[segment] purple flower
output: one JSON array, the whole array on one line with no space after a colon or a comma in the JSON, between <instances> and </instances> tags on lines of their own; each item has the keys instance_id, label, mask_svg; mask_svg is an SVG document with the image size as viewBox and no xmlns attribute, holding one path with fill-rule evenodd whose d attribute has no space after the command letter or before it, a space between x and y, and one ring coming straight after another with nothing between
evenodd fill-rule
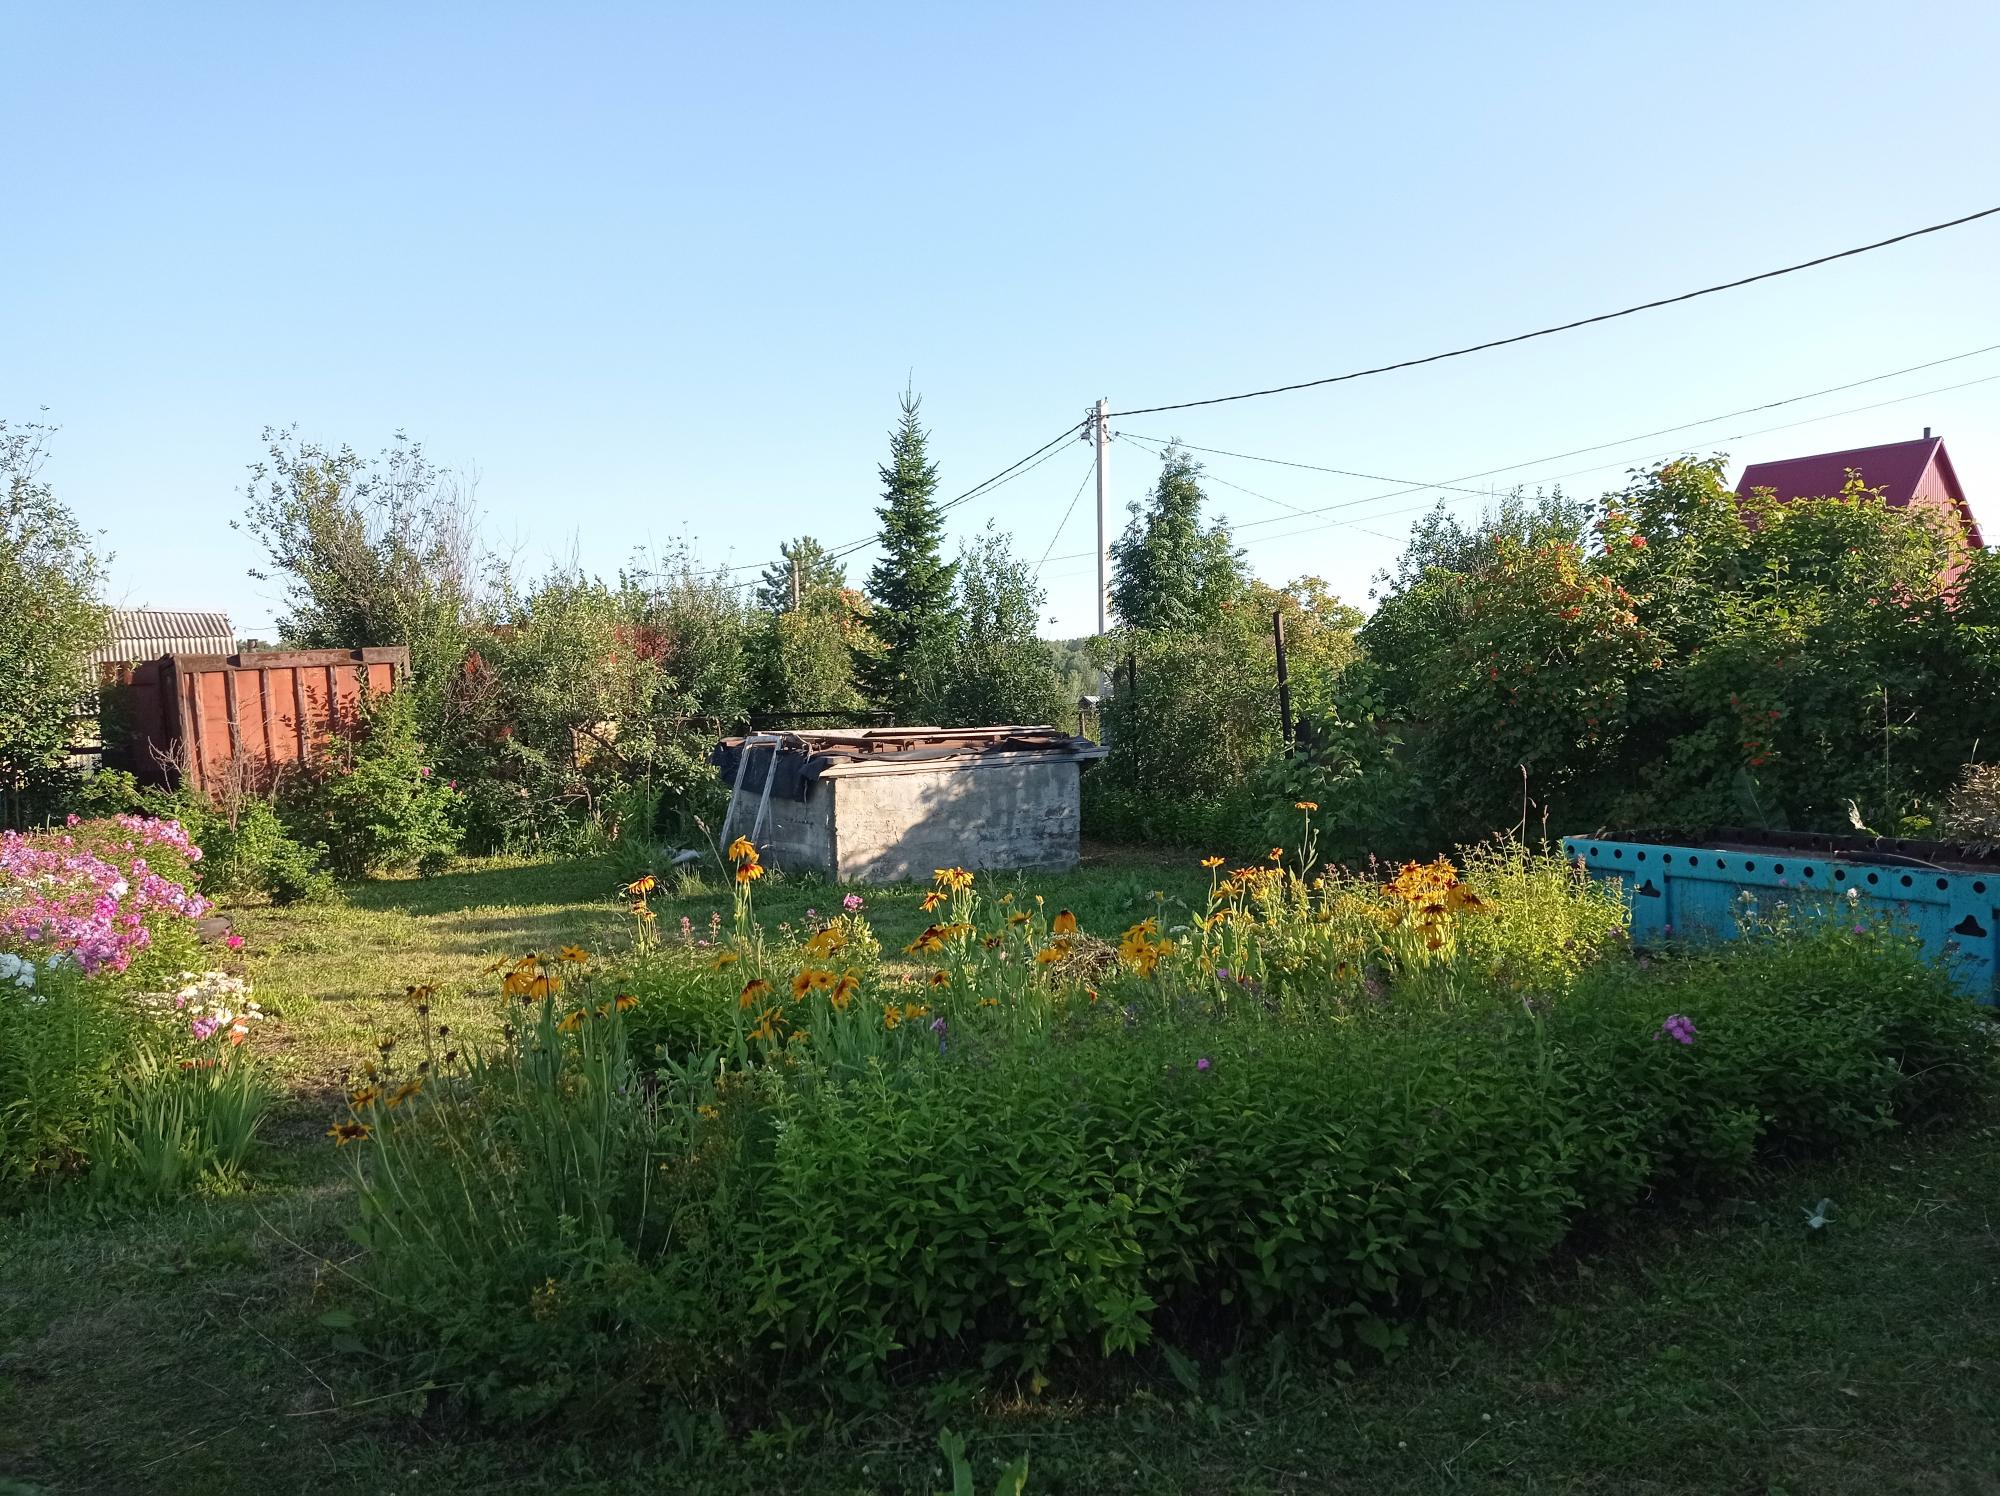
<instances>
[{"instance_id":1,"label":"purple flower","mask_svg":"<svg viewBox=\"0 0 2000 1496\"><path fill-rule=\"evenodd\" d=\"M859 911L863 906L864 901L860 895L851 893L843 897L843 907L849 914Z\"/></svg>"},{"instance_id":2,"label":"purple flower","mask_svg":"<svg viewBox=\"0 0 2000 1496\"><path fill-rule=\"evenodd\" d=\"M191 1021L190 1030L193 1038L198 1041L205 1041L211 1037L221 1025L219 1018L201 1018Z\"/></svg>"},{"instance_id":3,"label":"purple flower","mask_svg":"<svg viewBox=\"0 0 2000 1496\"><path fill-rule=\"evenodd\" d=\"M805 914L808 919L818 919L818 910L813 907L808 907Z\"/></svg>"},{"instance_id":4,"label":"purple flower","mask_svg":"<svg viewBox=\"0 0 2000 1496\"><path fill-rule=\"evenodd\" d=\"M1655 1038L1668 1037L1685 1046L1694 1044L1696 1029L1693 1020L1686 1015L1677 1014L1670 1016L1663 1021Z\"/></svg>"},{"instance_id":5,"label":"purple flower","mask_svg":"<svg viewBox=\"0 0 2000 1496\"><path fill-rule=\"evenodd\" d=\"M1216 974L1218 981L1227 982L1231 980L1231 974L1228 968L1222 967L1217 969Z\"/></svg>"},{"instance_id":6,"label":"purple flower","mask_svg":"<svg viewBox=\"0 0 2000 1496\"><path fill-rule=\"evenodd\" d=\"M1857 924L1852 927L1853 933L1858 935L1865 933L1865 926L1861 924Z\"/></svg>"},{"instance_id":7,"label":"purple flower","mask_svg":"<svg viewBox=\"0 0 2000 1496\"><path fill-rule=\"evenodd\" d=\"M1211 1060L1205 1056L1198 1059L1196 1063L1196 1068L1198 1072L1205 1072L1211 1068Z\"/></svg>"},{"instance_id":8,"label":"purple flower","mask_svg":"<svg viewBox=\"0 0 2000 1496\"><path fill-rule=\"evenodd\" d=\"M245 941L241 935L233 933L227 936L224 943L230 950L235 951L243 948Z\"/></svg>"},{"instance_id":9,"label":"purple flower","mask_svg":"<svg viewBox=\"0 0 2000 1496\"><path fill-rule=\"evenodd\" d=\"M931 1029L935 1033L941 1034L945 1032L948 1026L948 1022L945 1017L940 1016L935 1019L931 1025Z\"/></svg>"}]
</instances>

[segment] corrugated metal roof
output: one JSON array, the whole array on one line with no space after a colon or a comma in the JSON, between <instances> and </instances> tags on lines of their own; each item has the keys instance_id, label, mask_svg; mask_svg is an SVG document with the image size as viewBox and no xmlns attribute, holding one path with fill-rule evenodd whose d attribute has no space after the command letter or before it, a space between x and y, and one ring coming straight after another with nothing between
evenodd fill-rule
<instances>
[{"instance_id":1,"label":"corrugated metal roof","mask_svg":"<svg viewBox=\"0 0 2000 1496\"><path fill-rule=\"evenodd\" d=\"M1941 440L1927 433L1920 439L1747 465L1735 486L1742 495L1762 486L1773 489L1779 503L1804 498L1837 496L1842 492L1848 469L1857 470L1866 485L1880 489L1889 508L1905 508L1916 498L1947 502L1959 511L1969 545L1983 546L1983 538Z\"/></svg>"},{"instance_id":2,"label":"corrugated metal roof","mask_svg":"<svg viewBox=\"0 0 2000 1496\"><path fill-rule=\"evenodd\" d=\"M92 665L152 660L171 653L228 654L236 651L232 624L226 613L116 608L108 610L108 641L92 653Z\"/></svg>"}]
</instances>

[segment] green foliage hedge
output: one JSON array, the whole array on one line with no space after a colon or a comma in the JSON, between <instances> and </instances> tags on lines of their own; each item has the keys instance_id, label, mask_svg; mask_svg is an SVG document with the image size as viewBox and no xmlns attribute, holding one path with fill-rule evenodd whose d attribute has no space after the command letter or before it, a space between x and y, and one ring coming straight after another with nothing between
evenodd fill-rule
<instances>
[{"instance_id":1,"label":"green foliage hedge","mask_svg":"<svg viewBox=\"0 0 2000 1496\"><path fill-rule=\"evenodd\" d=\"M1210 1345L1248 1331L1303 1335L1346 1354L1394 1352L1418 1316L1451 1310L1558 1248L1579 1222L1732 1187L1770 1158L1857 1141L1953 1103L1990 1073L1989 1031L1912 940L1887 929L1832 924L1755 935L1716 953L1643 965L1624 958L1587 967L1559 995L1426 987L1428 1001L1281 1019L1256 1004L1143 1006L1117 985L1040 1041L930 1031L899 1060L848 1078L787 1066L722 1077L669 1070L642 1084L612 1061L575 1068L532 1105L513 1087L459 1111L450 1147L398 1146L395 1191L367 1173L381 1219L369 1265L426 1375L475 1378L474 1395L517 1410L548 1409L612 1378L698 1399L767 1396L773 1378L804 1375L839 1396L879 1397L882 1371L913 1359L1036 1376L1158 1344ZM437 1252L396 1212L424 1199L449 1212L466 1157L482 1161L480 1225L461 1250ZM549 1195L555 1177L562 1210L536 1212L521 1201ZM1691 1044L1662 1028L1678 1015L1693 1023Z\"/></svg>"}]
</instances>

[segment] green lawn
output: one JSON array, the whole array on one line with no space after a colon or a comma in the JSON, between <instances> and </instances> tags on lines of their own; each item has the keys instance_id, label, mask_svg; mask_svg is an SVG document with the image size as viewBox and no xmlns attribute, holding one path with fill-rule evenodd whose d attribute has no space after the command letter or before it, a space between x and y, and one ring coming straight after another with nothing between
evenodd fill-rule
<instances>
[{"instance_id":1,"label":"green lawn","mask_svg":"<svg viewBox=\"0 0 2000 1496\"><path fill-rule=\"evenodd\" d=\"M1701 1213L1652 1218L1563 1258L1471 1322L1426 1336L1399 1363L1342 1376L1299 1359L1202 1368L1193 1387L1150 1365L1122 1382L1033 1399L913 1386L886 1413L791 1421L703 1436L643 1408L611 1409L612 1434L463 1427L320 1317L345 1296L344 1162L320 1138L341 1071L406 1023L405 985L437 985L436 1016L474 1035L497 1021L484 966L496 955L572 941L614 951L631 937L608 864L484 864L436 880L365 884L337 910L238 910L263 999L280 1020L263 1040L291 1090L253 1193L109 1222L53 1213L0 1223L0 1490L159 1492L942 1491L935 1432L945 1423L969 1434L984 1485L999 1461L1029 1451L1031 1492L2000 1492L2000 1106L1934 1132L1899 1136L1843 1161L1802 1164L1768 1175L1750 1196ZM1104 930L1201 885L1194 870L1110 857L1038 888ZM871 913L892 949L922 925L914 890L867 891ZM842 889L773 883L759 897L773 921L837 905ZM720 887L657 906L665 929L728 907ZM1824 1229L1807 1227L1804 1206L1834 1201Z\"/></svg>"}]
</instances>

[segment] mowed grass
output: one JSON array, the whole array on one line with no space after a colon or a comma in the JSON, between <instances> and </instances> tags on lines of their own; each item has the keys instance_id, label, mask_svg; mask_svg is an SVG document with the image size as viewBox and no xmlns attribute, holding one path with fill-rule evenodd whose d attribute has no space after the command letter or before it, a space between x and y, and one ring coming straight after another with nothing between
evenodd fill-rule
<instances>
[{"instance_id":1,"label":"mowed grass","mask_svg":"<svg viewBox=\"0 0 2000 1496\"><path fill-rule=\"evenodd\" d=\"M1406 1491L2000 1493L2000 1107L1848 1157L1773 1170L1746 1197L1697 1212L1645 1216L1615 1239L1584 1243L1468 1322L1429 1333L1398 1363L1339 1372L1304 1355L1247 1354L1234 1369L1139 1364L1114 1380L1028 1396L913 1385L884 1412L805 1411L721 1431L641 1407L607 1409L608 1433L466 1425L406 1370L378 1363L345 1328L338 1307L353 1296L345 1163L320 1136L341 1073L409 1026L405 986L436 985L435 1015L476 1038L501 1021L485 966L496 956L572 942L615 953L631 939L610 863L479 864L436 880L364 884L335 910L236 910L264 1000L280 1016L263 1042L290 1089L252 1193L102 1222L68 1209L0 1223L0 1489L76 1492L899 1492L948 1490L935 1439L941 1424L969 1434L984 1490L998 1462L1028 1451L1031 1492L1238 1493ZM1027 884L1102 933L1202 888L1195 869L1105 856L1077 874ZM922 928L917 889L862 891L889 949ZM837 904L843 890L775 881L759 889L760 911L774 923ZM729 907L712 873L708 890L654 903L666 931ZM1825 1227L1808 1227L1805 1206L1832 1199Z\"/></svg>"}]
</instances>

